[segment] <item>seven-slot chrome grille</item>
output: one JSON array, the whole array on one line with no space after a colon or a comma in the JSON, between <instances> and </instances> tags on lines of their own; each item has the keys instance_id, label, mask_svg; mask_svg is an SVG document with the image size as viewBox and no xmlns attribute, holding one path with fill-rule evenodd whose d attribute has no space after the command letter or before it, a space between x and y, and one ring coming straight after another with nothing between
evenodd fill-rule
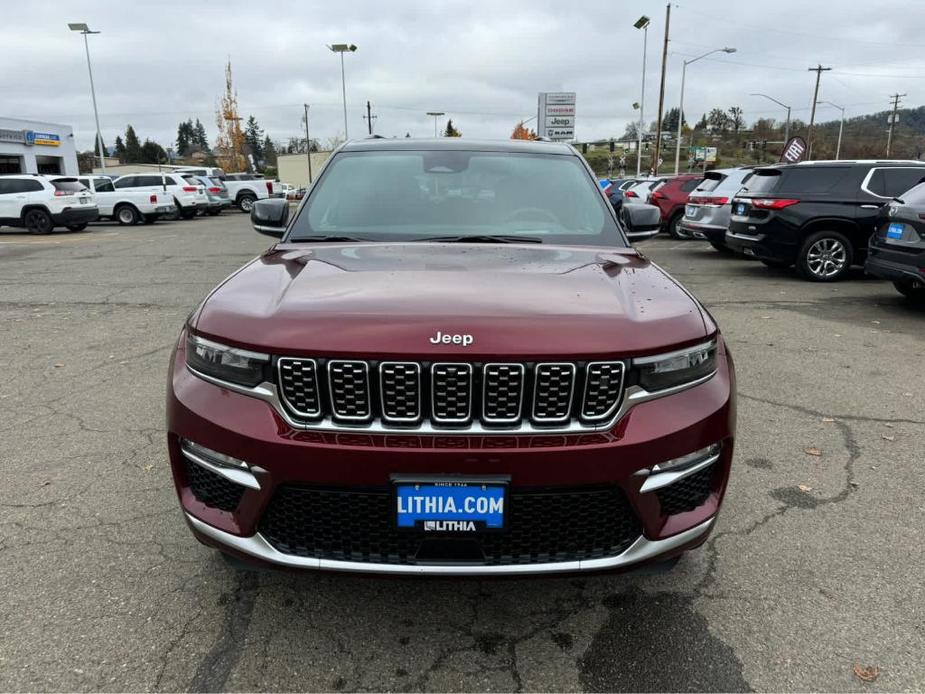
<instances>
[{"instance_id":1,"label":"seven-slot chrome grille","mask_svg":"<svg viewBox=\"0 0 925 694\"><path fill-rule=\"evenodd\" d=\"M623 396L625 367L623 362L491 362L481 363L342 360L280 357L276 362L277 384L282 402L294 419L308 426L325 424L361 427L376 425L398 430L464 430L475 428L504 431L523 429L526 425L539 430L557 430L572 426L592 428L605 423L618 411Z\"/></svg>"}]
</instances>

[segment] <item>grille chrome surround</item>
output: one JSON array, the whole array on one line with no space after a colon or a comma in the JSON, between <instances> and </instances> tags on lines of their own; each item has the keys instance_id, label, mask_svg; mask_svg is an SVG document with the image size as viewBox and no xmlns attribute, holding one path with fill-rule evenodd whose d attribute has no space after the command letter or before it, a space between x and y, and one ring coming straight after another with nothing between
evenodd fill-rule
<instances>
[{"instance_id":1,"label":"grille chrome surround","mask_svg":"<svg viewBox=\"0 0 925 694\"><path fill-rule=\"evenodd\" d=\"M626 368L625 364L619 361L607 362L588 362L585 371L585 381L581 411L581 420L589 422L600 422L608 419L616 412L622 399ZM596 387L604 388L604 393L594 393ZM615 384L612 377L613 373L618 373L618 379ZM601 379L598 383L593 382L595 378Z\"/></svg>"},{"instance_id":2,"label":"grille chrome surround","mask_svg":"<svg viewBox=\"0 0 925 694\"><path fill-rule=\"evenodd\" d=\"M416 362L381 362L379 369L380 411L383 421L390 423L401 423L408 424L418 422L421 418L422 401L421 366ZM395 392L409 390L409 381L402 382L398 379L408 379L409 375L413 377L413 394ZM409 401L413 399L413 410Z\"/></svg>"},{"instance_id":3,"label":"grille chrome surround","mask_svg":"<svg viewBox=\"0 0 925 694\"><path fill-rule=\"evenodd\" d=\"M369 366L367 362L356 360L332 360L327 363L329 397L334 418L338 420L358 422L364 422L372 419L372 407L369 378ZM357 383L356 376L362 375L362 380Z\"/></svg>"},{"instance_id":4,"label":"grille chrome surround","mask_svg":"<svg viewBox=\"0 0 925 694\"><path fill-rule=\"evenodd\" d=\"M483 366L482 373L482 421L488 424L513 424L520 421L522 413L525 378L525 368L523 364L517 363L488 363Z\"/></svg>"},{"instance_id":5,"label":"grille chrome surround","mask_svg":"<svg viewBox=\"0 0 925 694\"><path fill-rule=\"evenodd\" d=\"M571 363L558 363L546 362L536 364L534 371L535 384L532 405L532 418L534 422L551 424L567 422L570 418L572 410L577 372L575 365ZM568 395L564 403L561 397L562 384L550 384L544 392L541 388L542 378L561 378L568 374ZM557 398L552 404L554 414L540 414L540 410L548 408L550 403L541 404L543 396Z\"/></svg>"},{"instance_id":6,"label":"grille chrome surround","mask_svg":"<svg viewBox=\"0 0 925 694\"><path fill-rule=\"evenodd\" d=\"M280 358L277 363L277 374L280 386L280 395L286 405L298 416L309 419L316 419L322 416L321 400L318 379L317 362L313 359ZM303 388L298 388L300 380ZM310 372L306 374L306 366Z\"/></svg>"},{"instance_id":7,"label":"grille chrome surround","mask_svg":"<svg viewBox=\"0 0 925 694\"><path fill-rule=\"evenodd\" d=\"M468 423L472 419L473 367L468 363L444 362L436 362L431 365L430 373L431 379L431 419L438 424L461 425ZM458 391L465 387L466 399L465 413L456 401L451 405L446 402L452 393L453 400L458 399ZM441 392L447 395L442 403L438 403L438 397ZM449 383L448 378L454 378L456 383Z\"/></svg>"}]
</instances>

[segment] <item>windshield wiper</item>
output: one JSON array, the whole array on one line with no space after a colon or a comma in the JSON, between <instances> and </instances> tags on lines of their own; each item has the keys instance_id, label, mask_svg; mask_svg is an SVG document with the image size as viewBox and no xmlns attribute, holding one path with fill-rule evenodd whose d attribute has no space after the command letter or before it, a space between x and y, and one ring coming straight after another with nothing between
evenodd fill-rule
<instances>
[{"instance_id":1,"label":"windshield wiper","mask_svg":"<svg viewBox=\"0 0 925 694\"><path fill-rule=\"evenodd\" d=\"M337 243L368 242L371 240L362 238L346 236L326 235L317 235L313 236L308 236L293 238L289 241L296 242L333 242Z\"/></svg>"},{"instance_id":2,"label":"windshield wiper","mask_svg":"<svg viewBox=\"0 0 925 694\"><path fill-rule=\"evenodd\" d=\"M499 243L503 244L512 243L535 243L539 244L543 243L541 238L532 236L514 235L461 235L459 236L443 236L424 238L415 240L426 242L463 243Z\"/></svg>"}]
</instances>

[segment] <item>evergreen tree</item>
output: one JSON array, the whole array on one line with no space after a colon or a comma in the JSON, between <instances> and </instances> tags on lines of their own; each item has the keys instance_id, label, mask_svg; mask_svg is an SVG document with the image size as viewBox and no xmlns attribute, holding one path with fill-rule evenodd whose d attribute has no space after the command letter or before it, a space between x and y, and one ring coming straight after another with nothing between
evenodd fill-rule
<instances>
[{"instance_id":1,"label":"evergreen tree","mask_svg":"<svg viewBox=\"0 0 925 694\"><path fill-rule=\"evenodd\" d=\"M270 137L266 136L262 144L262 149L265 162L265 166L277 167L277 151L275 146Z\"/></svg>"},{"instance_id":2,"label":"evergreen tree","mask_svg":"<svg viewBox=\"0 0 925 694\"><path fill-rule=\"evenodd\" d=\"M94 152L98 158L100 155L100 151L99 144L101 137L99 138L95 138L94 143ZM103 143L103 156L108 156L107 151L108 153L108 149L106 146L104 141Z\"/></svg>"},{"instance_id":3,"label":"evergreen tree","mask_svg":"<svg viewBox=\"0 0 925 694\"><path fill-rule=\"evenodd\" d=\"M142 160L142 147L134 128L129 124L126 129L124 163L140 163Z\"/></svg>"},{"instance_id":4,"label":"evergreen tree","mask_svg":"<svg viewBox=\"0 0 925 694\"><path fill-rule=\"evenodd\" d=\"M663 120L662 126L664 131L672 133L676 132L678 128L678 120L679 108L674 107L669 109ZM682 126L686 126L687 122L685 117L682 113L681 120L682 118Z\"/></svg>"},{"instance_id":5,"label":"evergreen tree","mask_svg":"<svg viewBox=\"0 0 925 694\"><path fill-rule=\"evenodd\" d=\"M198 118L197 118L193 127L193 133L192 142L204 152L206 153L210 153L211 149L209 145L208 138L204 127Z\"/></svg>"},{"instance_id":6,"label":"evergreen tree","mask_svg":"<svg viewBox=\"0 0 925 694\"><path fill-rule=\"evenodd\" d=\"M264 132L259 126L254 116L250 115L247 119L244 132L244 140L252 155L256 164L259 166L261 162L264 158L263 147L262 147Z\"/></svg>"},{"instance_id":7,"label":"evergreen tree","mask_svg":"<svg viewBox=\"0 0 925 694\"><path fill-rule=\"evenodd\" d=\"M163 148L155 142L146 139L140 148L141 156L140 162L144 163L166 163L168 158Z\"/></svg>"},{"instance_id":8,"label":"evergreen tree","mask_svg":"<svg viewBox=\"0 0 925 694\"><path fill-rule=\"evenodd\" d=\"M187 156L191 148L195 143L195 130L191 119L179 124L176 137L177 153L182 157Z\"/></svg>"},{"instance_id":9,"label":"evergreen tree","mask_svg":"<svg viewBox=\"0 0 925 694\"><path fill-rule=\"evenodd\" d=\"M449 119L447 123L446 128L444 132L444 137L461 137L462 133L454 127L452 119Z\"/></svg>"},{"instance_id":10,"label":"evergreen tree","mask_svg":"<svg viewBox=\"0 0 925 694\"><path fill-rule=\"evenodd\" d=\"M122 139L121 134L115 138L115 147L114 152L120 163L124 163L125 153L125 146Z\"/></svg>"}]
</instances>

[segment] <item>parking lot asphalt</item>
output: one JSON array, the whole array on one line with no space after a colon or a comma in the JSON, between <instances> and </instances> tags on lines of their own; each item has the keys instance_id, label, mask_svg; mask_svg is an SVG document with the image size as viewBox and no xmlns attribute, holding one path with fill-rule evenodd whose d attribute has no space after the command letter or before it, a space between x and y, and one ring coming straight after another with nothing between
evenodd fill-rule
<instances>
[{"instance_id":1,"label":"parking lot asphalt","mask_svg":"<svg viewBox=\"0 0 925 694\"><path fill-rule=\"evenodd\" d=\"M0 476L0 690L11 690L716 690L925 690L925 312L908 307L888 283L862 278L830 285L805 283L789 272L719 255L704 243L652 240L642 249L694 292L717 317L736 358L739 398L738 439L729 493L709 544L684 557L670 573L495 580L399 579L333 574L236 571L191 537L181 517L165 455L164 409L167 358L185 316L218 281L270 244L238 214L129 228L103 224L81 232L38 237L0 229ZM856 666L877 676L870 684L857 678Z\"/></svg>"}]
</instances>

